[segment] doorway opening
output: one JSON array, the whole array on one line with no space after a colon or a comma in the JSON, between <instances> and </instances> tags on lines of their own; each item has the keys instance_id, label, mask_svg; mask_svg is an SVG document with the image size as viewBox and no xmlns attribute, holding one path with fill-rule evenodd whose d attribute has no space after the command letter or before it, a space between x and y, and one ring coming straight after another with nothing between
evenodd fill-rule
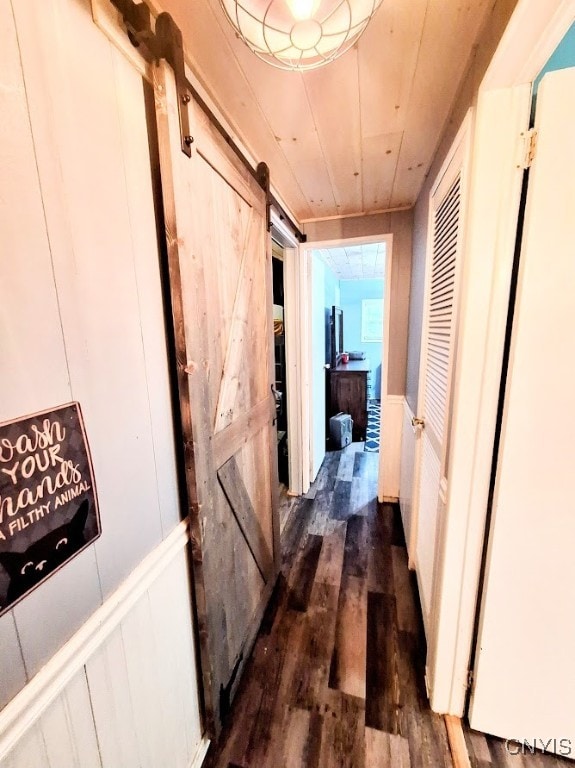
<instances>
[{"instance_id":1,"label":"doorway opening","mask_svg":"<svg viewBox=\"0 0 575 768\"><path fill-rule=\"evenodd\" d=\"M298 243L294 235L284 224L282 216L272 208L271 215L272 221L271 236L273 308L273 346L274 374L273 389L276 407L276 420L278 499L280 541L283 541L286 525L297 496L301 494L302 478L298 462L301 427L301 412L298 375L293 372L298 368L295 359L299 339L298 296L294 288L299 254Z\"/></svg>"},{"instance_id":2,"label":"doorway opening","mask_svg":"<svg viewBox=\"0 0 575 768\"><path fill-rule=\"evenodd\" d=\"M380 409L381 403L381 373L383 357L383 314L386 243L381 242L312 250L312 259L320 259L324 266L326 347L325 354L327 364L326 409L326 450L340 449L348 441L364 443L364 450L379 452ZM342 422L337 416L342 413L351 417L351 428L349 436L338 427ZM313 290L312 301L318 301L317 291ZM315 319L319 312L314 308L311 313Z\"/></svg>"},{"instance_id":3,"label":"doorway opening","mask_svg":"<svg viewBox=\"0 0 575 768\"><path fill-rule=\"evenodd\" d=\"M391 273L392 239L391 234L362 238L310 243L303 253L302 268L305 272L307 313L302 311L306 326L302 339L306 398L308 403L307 458L307 486L315 480L327 452L340 449L353 442L353 451L370 449L379 454L379 449L385 433L385 418L381 427L381 414L387 391L387 359L390 297L389 282L385 277ZM368 441L368 427L372 438Z\"/></svg>"},{"instance_id":4,"label":"doorway opening","mask_svg":"<svg viewBox=\"0 0 575 768\"><path fill-rule=\"evenodd\" d=\"M278 452L278 478L280 485L280 489L289 487L288 436L287 372L285 348L285 337L284 314L285 309L284 290L284 264L283 247L272 238L273 301L274 351L275 373L275 383L276 417Z\"/></svg>"}]
</instances>

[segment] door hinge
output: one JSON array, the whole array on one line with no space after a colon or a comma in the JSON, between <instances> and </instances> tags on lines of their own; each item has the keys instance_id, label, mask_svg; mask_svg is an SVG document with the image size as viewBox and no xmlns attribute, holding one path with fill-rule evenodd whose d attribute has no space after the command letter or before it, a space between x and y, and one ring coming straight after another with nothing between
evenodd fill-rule
<instances>
[{"instance_id":1,"label":"door hinge","mask_svg":"<svg viewBox=\"0 0 575 768\"><path fill-rule=\"evenodd\" d=\"M474 682L474 671L470 669L467 674L467 687L466 685L467 690L472 690Z\"/></svg>"},{"instance_id":2,"label":"door hinge","mask_svg":"<svg viewBox=\"0 0 575 768\"><path fill-rule=\"evenodd\" d=\"M533 128L520 133L521 145L520 153L521 159L518 164L518 167L525 169L530 168L535 156L537 141L537 131Z\"/></svg>"}]
</instances>

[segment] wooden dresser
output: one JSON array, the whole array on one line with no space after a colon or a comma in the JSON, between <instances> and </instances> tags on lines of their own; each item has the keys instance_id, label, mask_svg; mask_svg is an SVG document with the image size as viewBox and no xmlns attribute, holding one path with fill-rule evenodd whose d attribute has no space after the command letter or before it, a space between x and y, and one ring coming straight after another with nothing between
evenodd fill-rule
<instances>
[{"instance_id":1,"label":"wooden dresser","mask_svg":"<svg viewBox=\"0 0 575 768\"><path fill-rule=\"evenodd\" d=\"M367 397L370 372L370 361L366 360L350 361L346 364L342 363L338 364L336 368L329 371L329 381L328 418L340 412L351 414L353 422L353 441L364 441L366 436L367 418Z\"/></svg>"}]
</instances>

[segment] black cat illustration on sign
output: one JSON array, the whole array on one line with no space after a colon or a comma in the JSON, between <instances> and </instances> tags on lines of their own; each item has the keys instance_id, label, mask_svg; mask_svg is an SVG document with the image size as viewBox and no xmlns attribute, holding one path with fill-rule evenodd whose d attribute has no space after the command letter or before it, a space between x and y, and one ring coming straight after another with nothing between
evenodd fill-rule
<instances>
[{"instance_id":1,"label":"black cat illustration on sign","mask_svg":"<svg viewBox=\"0 0 575 768\"><path fill-rule=\"evenodd\" d=\"M87 540L84 531L89 511L89 501L85 498L70 521L56 528L32 544L23 552L0 552L0 565L4 567L10 578L7 594L7 603L12 603L17 600L81 549Z\"/></svg>"},{"instance_id":2,"label":"black cat illustration on sign","mask_svg":"<svg viewBox=\"0 0 575 768\"><path fill-rule=\"evenodd\" d=\"M0 616L11 609L14 604L28 595L101 535L101 527L94 475L80 403L72 402L33 414L0 423Z\"/></svg>"}]
</instances>

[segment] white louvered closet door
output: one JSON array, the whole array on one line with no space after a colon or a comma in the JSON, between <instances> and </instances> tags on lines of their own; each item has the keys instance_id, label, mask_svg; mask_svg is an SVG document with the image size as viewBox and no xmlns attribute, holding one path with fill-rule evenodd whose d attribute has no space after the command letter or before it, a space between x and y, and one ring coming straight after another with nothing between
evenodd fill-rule
<instances>
[{"instance_id":1,"label":"white louvered closet door","mask_svg":"<svg viewBox=\"0 0 575 768\"><path fill-rule=\"evenodd\" d=\"M419 465L418 473L417 512L416 566L426 634L430 638L435 563L442 516L446 503L447 482L446 464L451 382L456 325L457 285L459 254L461 245L462 167L465 146L464 137L459 134L452 152L432 191L430 201L430 232L424 304L424 322L420 370L420 382L418 402L418 417L424 423L419 429L418 449Z\"/></svg>"}]
</instances>

